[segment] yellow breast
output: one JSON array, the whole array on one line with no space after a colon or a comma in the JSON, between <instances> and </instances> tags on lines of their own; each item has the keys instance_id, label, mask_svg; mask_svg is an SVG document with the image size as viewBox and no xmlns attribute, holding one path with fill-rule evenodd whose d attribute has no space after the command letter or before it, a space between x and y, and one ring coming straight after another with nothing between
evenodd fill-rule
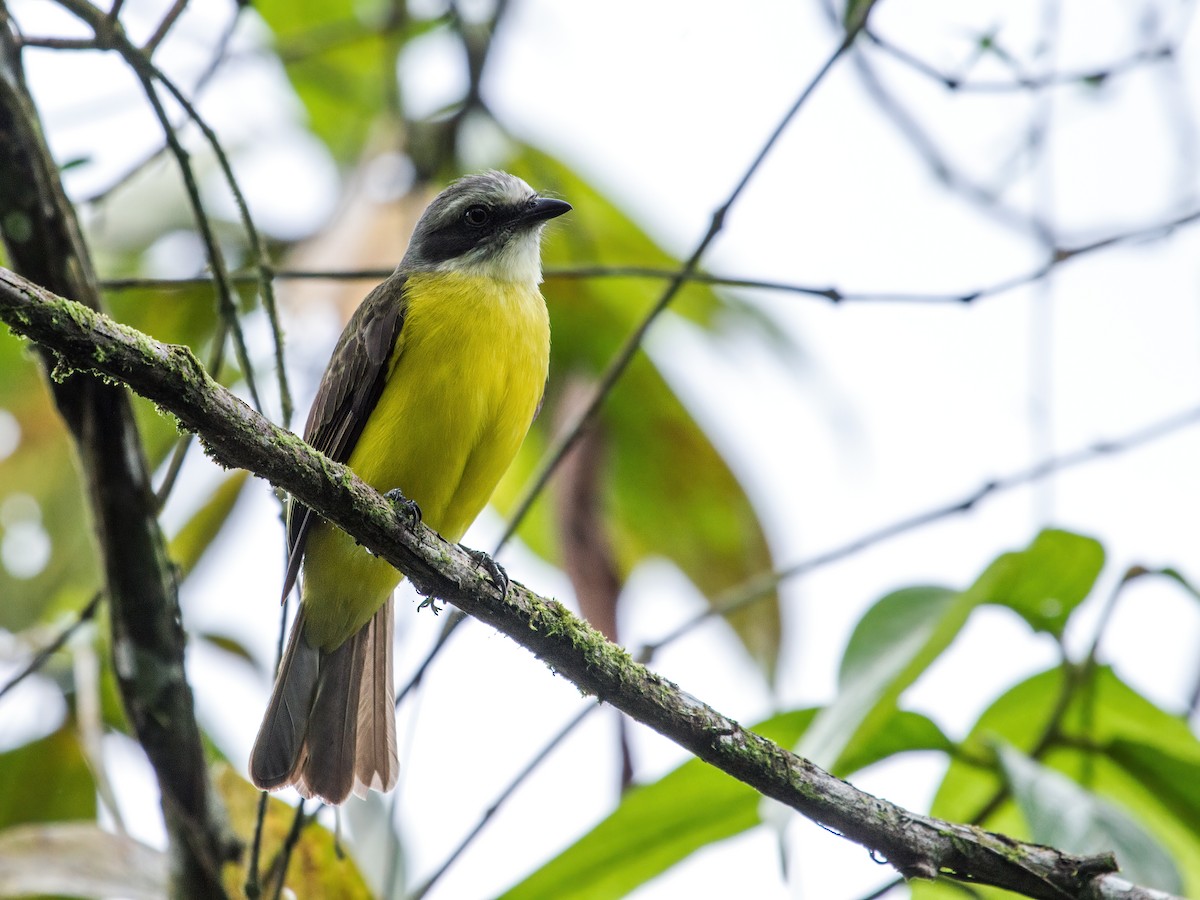
<instances>
[{"instance_id":1,"label":"yellow breast","mask_svg":"<svg viewBox=\"0 0 1200 900\"><path fill-rule=\"evenodd\" d=\"M457 541L486 504L525 437L545 385L549 355L549 322L544 300L536 287L449 273L411 274L406 283L407 311L382 394L347 462L353 471L380 492L396 488L420 506L424 522L447 539ZM339 645L367 621L395 587L401 576L389 565L369 555L342 532L324 523L313 529L306 548L303 591L309 639L328 649Z\"/></svg>"}]
</instances>

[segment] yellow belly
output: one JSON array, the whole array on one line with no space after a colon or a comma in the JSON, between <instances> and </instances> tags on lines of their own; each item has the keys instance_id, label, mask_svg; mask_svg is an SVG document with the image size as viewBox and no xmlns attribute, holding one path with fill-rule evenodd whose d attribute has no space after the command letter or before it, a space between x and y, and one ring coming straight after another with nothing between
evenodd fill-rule
<instances>
[{"instance_id":1,"label":"yellow belly","mask_svg":"<svg viewBox=\"0 0 1200 900\"><path fill-rule=\"evenodd\" d=\"M409 276L406 287L408 309L385 388L347 462L351 469L380 492L396 488L420 506L424 523L446 538L457 542L483 508L525 437L545 385L549 356L549 323L544 301L536 288L462 275L432 273ZM355 633L385 601L402 577L392 566L371 556L338 528L320 522L311 529L305 552L302 594L306 610L306 634L312 643L332 650Z\"/></svg>"}]
</instances>

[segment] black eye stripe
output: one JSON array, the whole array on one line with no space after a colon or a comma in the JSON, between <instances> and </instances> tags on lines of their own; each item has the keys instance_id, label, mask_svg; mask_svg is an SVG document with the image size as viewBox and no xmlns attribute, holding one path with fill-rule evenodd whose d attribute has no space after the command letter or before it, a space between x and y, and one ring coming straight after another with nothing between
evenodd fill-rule
<instances>
[{"instance_id":1,"label":"black eye stripe","mask_svg":"<svg viewBox=\"0 0 1200 900\"><path fill-rule=\"evenodd\" d=\"M529 201L513 204L503 201L493 204L481 202L472 203L465 207L459 205L457 211L446 210L445 217L422 236L421 247L421 258L432 265L463 256L474 248L497 240L499 235L507 231L507 225L527 210L527 202L537 202L536 196ZM485 213L485 220L475 223L470 217L475 209Z\"/></svg>"}]
</instances>

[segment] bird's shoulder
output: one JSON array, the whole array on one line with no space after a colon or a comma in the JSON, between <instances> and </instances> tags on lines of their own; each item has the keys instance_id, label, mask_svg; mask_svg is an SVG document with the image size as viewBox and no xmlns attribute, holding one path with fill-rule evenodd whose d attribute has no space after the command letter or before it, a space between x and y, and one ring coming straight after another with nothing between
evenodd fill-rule
<instances>
[{"instance_id":1,"label":"bird's shoulder","mask_svg":"<svg viewBox=\"0 0 1200 900\"><path fill-rule=\"evenodd\" d=\"M403 326L408 306L408 280L406 274L397 272L373 289L357 308L339 338L317 391L305 429L305 441L342 462L349 453L354 441L345 441L344 427L347 420L366 415L377 398L381 380Z\"/></svg>"}]
</instances>

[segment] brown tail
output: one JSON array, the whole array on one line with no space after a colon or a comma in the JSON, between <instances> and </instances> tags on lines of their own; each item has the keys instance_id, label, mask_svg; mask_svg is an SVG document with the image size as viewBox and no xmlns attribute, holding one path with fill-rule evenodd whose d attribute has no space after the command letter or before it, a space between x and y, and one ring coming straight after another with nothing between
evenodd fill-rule
<instances>
[{"instance_id":1,"label":"brown tail","mask_svg":"<svg viewBox=\"0 0 1200 900\"><path fill-rule=\"evenodd\" d=\"M355 635L331 652L311 647L303 635L304 611L303 604L293 627L268 708L250 758L250 778L259 788L270 790L294 785L303 797L316 797L332 804L341 804L351 792L364 797L369 788L386 792L394 786L398 775L392 658L393 604L391 597Z\"/></svg>"}]
</instances>

